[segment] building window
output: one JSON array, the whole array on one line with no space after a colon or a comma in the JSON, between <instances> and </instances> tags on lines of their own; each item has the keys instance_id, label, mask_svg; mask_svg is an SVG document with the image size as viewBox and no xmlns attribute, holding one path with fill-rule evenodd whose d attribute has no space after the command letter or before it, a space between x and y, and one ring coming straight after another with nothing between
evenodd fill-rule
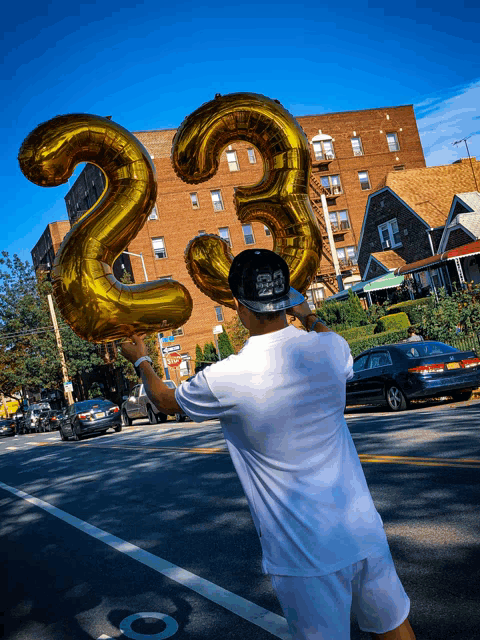
<instances>
[{"instance_id":1,"label":"building window","mask_svg":"<svg viewBox=\"0 0 480 640\"><path fill-rule=\"evenodd\" d=\"M397 135L396 133L387 133L386 135L389 151L392 152L398 151L400 148Z\"/></svg>"},{"instance_id":2,"label":"building window","mask_svg":"<svg viewBox=\"0 0 480 640\"><path fill-rule=\"evenodd\" d=\"M356 246L350 246L348 247L339 248L335 251L337 251L337 256L341 265L348 266L357 264L356 255Z\"/></svg>"},{"instance_id":3,"label":"building window","mask_svg":"<svg viewBox=\"0 0 480 640\"><path fill-rule=\"evenodd\" d=\"M351 139L352 148L354 156L362 156L364 155L362 143L360 137L355 137Z\"/></svg>"},{"instance_id":4,"label":"building window","mask_svg":"<svg viewBox=\"0 0 480 640\"><path fill-rule=\"evenodd\" d=\"M194 209L198 209L199 207L198 195L197 192L192 192L191 194L190 192L190 197L193 210Z\"/></svg>"},{"instance_id":5,"label":"building window","mask_svg":"<svg viewBox=\"0 0 480 640\"><path fill-rule=\"evenodd\" d=\"M400 171L405 169L405 165L397 165L393 167L394 169L394 171Z\"/></svg>"},{"instance_id":6,"label":"building window","mask_svg":"<svg viewBox=\"0 0 480 640\"><path fill-rule=\"evenodd\" d=\"M316 160L333 160L335 157L333 145L333 141L331 139L329 140L315 141L312 143L315 157Z\"/></svg>"},{"instance_id":7,"label":"building window","mask_svg":"<svg viewBox=\"0 0 480 640\"><path fill-rule=\"evenodd\" d=\"M223 311L221 306L217 306L219 307L215 307L216 317L218 322L223 322L224 320Z\"/></svg>"},{"instance_id":8,"label":"building window","mask_svg":"<svg viewBox=\"0 0 480 640\"><path fill-rule=\"evenodd\" d=\"M331 175L327 176L322 176L321 179L322 186L327 190L330 195L338 195L342 193L342 188L339 175Z\"/></svg>"},{"instance_id":9,"label":"building window","mask_svg":"<svg viewBox=\"0 0 480 640\"><path fill-rule=\"evenodd\" d=\"M382 249L388 249L397 247L402 246L398 224L396 219L392 219L378 226L378 229L382 246Z\"/></svg>"},{"instance_id":10,"label":"building window","mask_svg":"<svg viewBox=\"0 0 480 640\"><path fill-rule=\"evenodd\" d=\"M265 235L267 236L271 236L271 232L269 228L267 227L269 226L264 225Z\"/></svg>"},{"instance_id":11,"label":"building window","mask_svg":"<svg viewBox=\"0 0 480 640\"><path fill-rule=\"evenodd\" d=\"M359 174L358 175L362 191L363 190L370 190L371 188L368 172L369 171L361 171L357 173Z\"/></svg>"},{"instance_id":12,"label":"building window","mask_svg":"<svg viewBox=\"0 0 480 640\"><path fill-rule=\"evenodd\" d=\"M236 151L227 151L226 154L228 165L231 172L240 170L239 169L239 165Z\"/></svg>"},{"instance_id":13,"label":"building window","mask_svg":"<svg viewBox=\"0 0 480 640\"><path fill-rule=\"evenodd\" d=\"M187 359L183 359L184 356L188 356L188 354L181 354L182 358L182 362L180 364L180 376L183 377L188 376L190 372L189 369L189 362Z\"/></svg>"},{"instance_id":14,"label":"building window","mask_svg":"<svg viewBox=\"0 0 480 640\"><path fill-rule=\"evenodd\" d=\"M332 228L333 231L337 231L346 230L350 229L350 223L347 210L342 210L338 211L330 212L329 216Z\"/></svg>"},{"instance_id":15,"label":"building window","mask_svg":"<svg viewBox=\"0 0 480 640\"><path fill-rule=\"evenodd\" d=\"M211 195L214 211L220 211L224 210L224 206L222 197L221 192L221 190L211 190Z\"/></svg>"},{"instance_id":16,"label":"building window","mask_svg":"<svg viewBox=\"0 0 480 640\"><path fill-rule=\"evenodd\" d=\"M231 244L231 240L228 226L223 228L219 228L218 230L219 232L219 236L227 242L230 247L232 246Z\"/></svg>"},{"instance_id":17,"label":"building window","mask_svg":"<svg viewBox=\"0 0 480 640\"><path fill-rule=\"evenodd\" d=\"M248 148L247 151L249 162L250 164L254 164L256 163L256 159L255 150L252 148Z\"/></svg>"},{"instance_id":18,"label":"building window","mask_svg":"<svg viewBox=\"0 0 480 640\"><path fill-rule=\"evenodd\" d=\"M206 234L206 230L199 230L198 233L199 235L203 235Z\"/></svg>"},{"instance_id":19,"label":"building window","mask_svg":"<svg viewBox=\"0 0 480 640\"><path fill-rule=\"evenodd\" d=\"M184 334L183 328L181 326L180 328L173 330L172 331L172 336L183 336Z\"/></svg>"},{"instance_id":20,"label":"building window","mask_svg":"<svg viewBox=\"0 0 480 640\"><path fill-rule=\"evenodd\" d=\"M166 258L167 256L164 239L164 237L159 237L161 238L153 238L152 241L153 248L155 255L156 259Z\"/></svg>"},{"instance_id":21,"label":"building window","mask_svg":"<svg viewBox=\"0 0 480 640\"><path fill-rule=\"evenodd\" d=\"M154 206L151 213L150 214L148 219L151 220L156 220L158 219L158 215L156 206Z\"/></svg>"},{"instance_id":22,"label":"building window","mask_svg":"<svg viewBox=\"0 0 480 640\"><path fill-rule=\"evenodd\" d=\"M245 244L249 245L255 243L252 226L249 224L246 224L242 225L244 236Z\"/></svg>"}]
</instances>

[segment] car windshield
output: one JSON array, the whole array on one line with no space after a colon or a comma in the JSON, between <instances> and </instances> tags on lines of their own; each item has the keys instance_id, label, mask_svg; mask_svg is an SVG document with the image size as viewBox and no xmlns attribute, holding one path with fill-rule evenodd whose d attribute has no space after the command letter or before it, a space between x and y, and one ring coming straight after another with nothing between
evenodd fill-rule
<instances>
[{"instance_id":1,"label":"car windshield","mask_svg":"<svg viewBox=\"0 0 480 640\"><path fill-rule=\"evenodd\" d=\"M89 411L93 409L93 408L104 407L104 408L113 406L113 403L107 400L103 399L94 399L75 403L75 412Z\"/></svg>"},{"instance_id":2,"label":"car windshield","mask_svg":"<svg viewBox=\"0 0 480 640\"><path fill-rule=\"evenodd\" d=\"M416 342L414 343L396 345L397 348L403 352L406 356L410 358L425 357L450 353L459 351L458 349L446 344L435 342L427 343L429 342L422 343Z\"/></svg>"}]
</instances>

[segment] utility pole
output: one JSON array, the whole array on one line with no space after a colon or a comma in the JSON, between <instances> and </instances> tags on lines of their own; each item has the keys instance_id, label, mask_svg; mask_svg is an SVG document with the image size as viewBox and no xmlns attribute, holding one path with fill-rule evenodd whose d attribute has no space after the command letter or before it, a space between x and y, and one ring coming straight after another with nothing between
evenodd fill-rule
<instances>
[{"instance_id":1,"label":"utility pole","mask_svg":"<svg viewBox=\"0 0 480 640\"><path fill-rule=\"evenodd\" d=\"M342 277L337 254L331 226L326 198L325 193L321 193L321 199L327 233L333 260L337 283L338 284L339 292L344 290L343 278Z\"/></svg>"},{"instance_id":2,"label":"utility pole","mask_svg":"<svg viewBox=\"0 0 480 640\"><path fill-rule=\"evenodd\" d=\"M47 294L49 309L52 321L54 328L60 359L62 370L62 374L64 385L64 392L68 405L73 404L73 397L72 392L65 389L66 385L69 381L68 373L65 359L59 330L56 316L54 308L53 301L51 294Z\"/></svg>"}]
</instances>

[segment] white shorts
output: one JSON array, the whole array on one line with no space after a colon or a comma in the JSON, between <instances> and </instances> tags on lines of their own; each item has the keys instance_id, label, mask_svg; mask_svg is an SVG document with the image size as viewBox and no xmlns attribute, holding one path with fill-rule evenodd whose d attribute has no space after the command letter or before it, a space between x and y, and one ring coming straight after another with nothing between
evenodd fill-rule
<instances>
[{"instance_id":1,"label":"white shorts","mask_svg":"<svg viewBox=\"0 0 480 640\"><path fill-rule=\"evenodd\" d=\"M350 640L350 618L352 610L362 631L380 634L390 631L401 625L408 616L410 609L410 601L396 572L391 553L387 548L334 573L322 576L308 577L299 577L271 575L272 584L285 615L294 640Z\"/></svg>"}]
</instances>

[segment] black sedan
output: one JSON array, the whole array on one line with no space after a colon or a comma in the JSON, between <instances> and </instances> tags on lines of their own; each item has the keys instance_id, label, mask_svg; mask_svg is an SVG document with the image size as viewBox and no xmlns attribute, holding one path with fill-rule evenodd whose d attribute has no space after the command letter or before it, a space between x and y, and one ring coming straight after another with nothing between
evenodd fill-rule
<instances>
[{"instance_id":1,"label":"black sedan","mask_svg":"<svg viewBox=\"0 0 480 640\"><path fill-rule=\"evenodd\" d=\"M10 436L12 437L16 435L16 423L14 419L0 419L0 436Z\"/></svg>"},{"instance_id":2,"label":"black sedan","mask_svg":"<svg viewBox=\"0 0 480 640\"><path fill-rule=\"evenodd\" d=\"M106 433L109 428L113 428L117 432L122 431L121 416L119 407L112 402L102 398L77 402L69 406L65 411L60 423L60 435L62 440L67 440L71 438L77 441L82 439L85 435Z\"/></svg>"},{"instance_id":3,"label":"black sedan","mask_svg":"<svg viewBox=\"0 0 480 640\"><path fill-rule=\"evenodd\" d=\"M452 396L456 401L470 399L473 389L480 387L480 359L474 351L462 351L441 342L428 341L424 342L408 342L372 348L360 354L354 361L354 377L347 381L346 394L346 405L365 404L387 404L392 411L400 411L406 409L410 400L447 395Z\"/></svg>"}]
</instances>

